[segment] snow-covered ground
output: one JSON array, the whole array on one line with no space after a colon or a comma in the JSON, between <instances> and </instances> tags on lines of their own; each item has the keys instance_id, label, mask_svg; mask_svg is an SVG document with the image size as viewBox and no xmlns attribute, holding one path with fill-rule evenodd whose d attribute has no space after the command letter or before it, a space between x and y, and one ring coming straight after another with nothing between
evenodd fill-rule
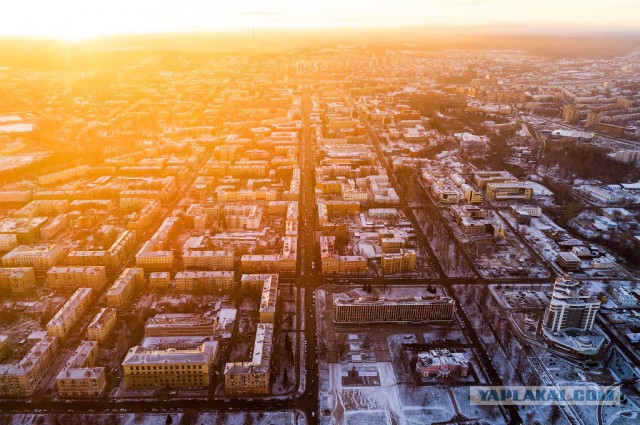
<instances>
[{"instance_id":1,"label":"snow-covered ground","mask_svg":"<svg viewBox=\"0 0 640 425\"><path fill-rule=\"evenodd\" d=\"M301 412L286 411L280 412L224 412L153 414L129 414L125 413L119 414L61 414L57 415L45 414L5 415L0 416L0 423L8 425L53 425L57 424L82 425L89 423L96 425L166 425L170 415L172 424L205 424L228 425L304 425L306 422Z\"/></svg>"}]
</instances>

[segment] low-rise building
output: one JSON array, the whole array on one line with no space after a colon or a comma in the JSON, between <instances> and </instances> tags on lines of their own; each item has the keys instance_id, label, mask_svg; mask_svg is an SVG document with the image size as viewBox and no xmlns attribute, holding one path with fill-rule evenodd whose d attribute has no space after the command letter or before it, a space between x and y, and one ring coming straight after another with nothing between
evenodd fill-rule
<instances>
[{"instance_id":1,"label":"low-rise building","mask_svg":"<svg viewBox=\"0 0 640 425\"><path fill-rule=\"evenodd\" d=\"M103 343L112 335L116 328L117 318L116 310L112 308L102 308L98 314L94 318L89 325L87 329L87 337L89 340L96 341L100 343Z\"/></svg>"},{"instance_id":2,"label":"low-rise building","mask_svg":"<svg viewBox=\"0 0 640 425\"><path fill-rule=\"evenodd\" d=\"M0 360L3 359L6 354L10 351L10 347L11 343L9 337L6 335L0 335Z\"/></svg>"},{"instance_id":3,"label":"low-rise building","mask_svg":"<svg viewBox=\"0 0 640 425\"><path fill-rule=\"evenodd\" d=\"M31 395L53 362L58 351L59 343L56 337L48 336L37 342L21 360L18 364L0 364L0 396L5 397L18 397Z\"/></svg>"},{"instance_id":4,"label":"low-rise building","mask_svg":"<svg viewBox=\"0 0 640 425\"><path fill-rule=\"evenodd\" d=\"M170 285L170 272L151 272L149 276L149 285L151 289L168 289Z\"/></svg>"},{"instance_id":5,"label":"low-rise building","mask_svg":"<svg viewBox=\"0 0 640 425\"><path fill-rule=\"evenodd\" d=\"M278 286L277 274L275 279L265 279L262 290L259 311L260 323L275 323L276 305Z\"/></svg>"},{"instance_id":6,"label":"low-rise building","mask_svg":"<svg viewBox=\"0 0 640 425\"><path fill-rule=\"evenodd\" d=\"M144 281L144 271L140 268L126 268L116 280L107 292L106 297L108 306L116 308L124 308L130 306L137 291Z\"/></svg>"},{"instance_id":7,"label":"low-rise building","mask_svg":"<svg viewBox=\"0 0 640 425\"><path fill-rule=\"evenodd\" d=\"M67 257L68 264L72 266L104 266L111 271L119 269L127 259L136 242L136 236L134 231L125 230L119 234L111 246L106 250L79 250L71 251Z\"/></svg>"},{"instance_id":8,"label":"low-rise building","mask_svg":"<svg viewBox=\"0 0 640 425\"><path fill-rule=\"evenodd\" d=\"M486 215L494 213L488 212L481 208L476 206L462 206L456 205L451 207L451 212L453 217L462 233L466 235L477 235L488 234L496 238L500 234L502 227L499 221Z\"/></svg>"},{"instance_id":9,"label":"low-rise building","mask_svg":"<svg viewBox=\"0 0 640 425\"><path fill-rule=\"evenodd\" d=\"M136 266L148 270L168 270L172 268L173 264L173 251L164 249L164 242L155 240L150 240L144 243L136 255Z\"/></svg>"},{"instance_id":10,"label":"low-rise building","mask_svg":"<svg viewBox=\"0 0 640 425\"><path fill-rule=\"evenodd\" d=\"M383 253L381 257L381 266L383 274L407 273L415 270L417 263L417 256L415 250L411 249L402 249L397 253Z\"/></svg>"},{"instance_id":11,"label":"low-rise building","mask_svg":"<svg viewBox=\"0 0 640 425\"><path fill-rule=\"evenodd\" d=\"M380 239L382 252L385 253L399 253L406 245L406 240L403 238L389 238L385 237Z\"/></svg>"},{"instance_id":12,"label":"low-rise building","mask_svg":"<svg viewBox=\"0 0 640 425\"><path fill-rule=\"evenodd\" d=\"M122 364L126 389L149 388L209 388L214 369L214 365L218 354L218 343L214 341L204 343L196 349L188 349L182 350L171 348L163 350L152 350L139 346L132 347L128 352Z\"/></svg>"},{"instance_id":13,"label":"low-rise building","mask_svg":"<svg viewBox=\"0 0 640 425\"><path fill-rule=\"evenodd\" d=\"M65 339L69 332L84 314L88 308L91 302L92 292L92 288L78 288L47 324L47 331L48 335L57 337L61 340Z\"/></svg>"},{"instance_id":14,"label":"low-rise building","mask_svg":"<svg viewBox=\"0 0 640 425\"><path fill-rule=\"evenodd\" d=\"M234 251L213 251L187 250L182 252L183 264L184 267L190 269L223 270L229 271L234 269Z\"/></svg>"},{"instance_id":15,"label":"low-rise building","mask_svg":"<svg viewBox=\"0 0 640 425\"><path fill-rule=\"evenodd\" d=\"M153 317L149 318L145 326L145 337L176 336L214 336L218 320L214 317L205 316L189 313L180 313L178 314L158 314Z\"/></svg>"},{"instance_id":16,"label":"low-rise building","mask_svg":"<svg viewBox=\"0 0 640 425\"><path fill-rule=\"evenodd\" d=\"M479 171L474 174L474 179L480 189L484 189L488 184L495 183L510 183L518 181L512 174L506 171Z\"/></svg>"},{"instance_id":17,"label":"low-rise building","mask_svg":"<svg viewBox=\"0 0 640 425\"><path fill-rule=\"evenodd\" d=\"M102 291L106 285L106 266L98 266L72 267L53 267L47 271L46 277L47 279L47 284L50 288L61 289L76 289L82 287L92 288L97 291Z\"/></svg>"},{"instance_id":18,"label":"low-rise building","mask_svg":"<svg viewBox=\"0 0 640 425\"><path fill-rule=\"evenodd\" d=\"M321 265L321 271L323 275L366 275L367 271L367 261L366 257L360 256L345 256L337 255L334 248L335 240L335 236L320 236Z\"/></svg>"},{"instance_id":19,"label":"low-rise building","mask_svg":"<svg viewBox=\"0 0 640 425\"><path fill-rule=\"evenodd\" d=\"M418 354L418 360L416 364L416 370L423 379L434 376L441 377L465 377L468 373L468 360L463 353L452 352L446 349L440 349L436 350L431 350L427 352Z\"/></svg>"},{"instance_id":20,"label":"low-rise building","mask_svg":"<svg viewBox=\"0 0 640 425\"><path fill-rule=\"evenodd\" d=\"M489 183L486 187L486 195L493 200L530 200L533 194L533 184L526 182L512 182L510 183Z\"/></svg>"},{"instance_id":21,"label":"low-rise building","mask_svg":"<svg viewBox=\"0 0 640 425\"><path fill-rule=\"evenodd\" d=\"M297 251L297 237L282 237L283 247L282 254L260 255L243 255L241 258L241 266L243 273L278 273L282 275L292 276L295 275L297 263L296 261Z\"/></svg>"},{"instance_id":22,"label":"low-rise building","mask_svg":"<svg viewBox=\"0 0 640 425\"><path fill-rule=\"evenodd\" d=\"M176 285L176 290L184 292L191 292L195 291L209 293L224 291L228 292L232 290L234 286L234 271L181 271L176 273L175 277Z\"/></svg>"},{"instance_id":23,"label":"low-rise building","mask_svg":"<svg viewBox=\"0 0 640 425\"><path fill-rule=\"evenodd\" d=\"M34 287L36 282L35 273L33 267L16 267L12 268L0 268L0 289L4 291L9 291L13 294L21 294L27 292Z\"/></svg>"},{"instance_id":24,"label":"low-rise building","mask_svg":"<svg viewBox=\"0 0 640 425\"><path fill-rule=\"evenodd\" d=\"M614 299L620 308L634 308L638 306L638 299L626 289L623 287L617 287L612 290L612 295Z\"/></svg>"},{"instance_id":25,"label":"low-rise building","mask_svg":"<svg viewBox=\"0 0 640 425\"><path fill-rule=\"evenodd\" d=\"M565 270L572 271L579 270L581 266L581 259L571 252L558 252L556 259L557 264Z\"/></svg>"},{"instance_id":26,"label":"low-rise building","mask_svg":"<svg viewBox=\"0 0 640 425\"><path fill-rule=\"evenodd\" d=\"M58 393L61 397L98 397L103 391L106 386L106 376L104 367L94 367L95 360L98 354L98 343L95 341L83 341L73 354L64 367L58 374L56 380L56 385Z\"/></svg>"},{"instance_id":27,"label":"low-rise building","mask_svg":"<svg viewBox=\"0 0 640 425\"><path fill-rule=\"evenodd\" d=\"M59 244L40 244L38 245L21 245L13 249L9 253L2 257L2 265L5 267L32 267L36 270L42 271L47 270L56 265L65 257L63 246Z\"/></svg>"},{"instance_id":28,"label":"low-rise building","mask_svg":"<svg viewBox=\"0 0 640 425\"><path fill-rule=\"evenodd\" d=\"M227 363L224 370L224 375L225 385L224 390L226 395L265 395L270 393L270 367L272 351L273 335L273 324L267 323L260 323L257 327L256 336L253 349L253 355L251 361Z\"/></svg>"},{"instance_id":29,"label":"low-rise building","mask_svg":"<svg viewBox=\"0 0 640 425\"><path fill-rule=\"evenodd\" d=\"M7 234L0 234L0 252L6 252L10 251L16 247L18 246L18 242L17 235L9 233Z\"/></svg>"}]
</instances>

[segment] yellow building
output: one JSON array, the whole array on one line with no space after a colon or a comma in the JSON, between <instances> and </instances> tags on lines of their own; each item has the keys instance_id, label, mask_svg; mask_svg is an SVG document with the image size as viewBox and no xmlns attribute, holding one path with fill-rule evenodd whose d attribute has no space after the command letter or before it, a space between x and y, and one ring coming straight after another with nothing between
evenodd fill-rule
<instances>
[{"instance_id":1,"label":"yellow building","mask_svg":"<svg viewBox=\"0 0 640 425\"><path fill-rule=\"evenodd\" d=\"M56 380L56 386L60 397L98 397L103 391L106 386L106 376L104 367L93 367L98 354L98 343L95 341L83 341L73 354L64 367L58 374Z\"/></svg>"},{"instance_id":2,"label":"yellow building","mask_svg":"<svg viewBox=\"0 0 640 425\"><path fill-rule=\"evenodd\" d=\"M417 258L415 250L411 249L403 249L398 253L393 253L383 254L381 257L381 267L384 275L385 274L404 273L413 271L416 268Z\"/></svg>"},{"instance_id":3,"label":"yellow building","mask_svg":"<svg viewBox=\"0 0 640 425\"><path fill-rule=\"evenodd\" d=\"M108 291L106 297L108 306L116 308L124 308L129 307L138 288L144 281L144 271L140 268L126 268L116 280Z\"/></svg>"},{"instance_id":4,"label":"yellow building","mask_svg":"<svg viewBox=\"0 0 640 425\"><path fill-rule=\"evenodd\" d=\"M126 388L130 389L145 388L204 388L209 387L214 368L214 364L218 353L218 342L206 342L196 349L190 349L180 350L171 348L164 350L150 350L140 346L131 347L122 363Z\"/></svg>"},{"instance_id":5,"label":"yellow building","mask_svg":"<svg viewBox=\"0 0 640 425\"><path fill-rule=\"evenodd\" d=\"M77 267L53 267L46 272L47 284L50 288L61 289L76 289L82 287L86 287L94 289L98 291L102 291L106 285L106 266L89 266L83 267L79 266Z\"/></svg>"},{"instance_id":6,"label":"yellow building","mask_svg":"<svg viewBox=\"0 0 640 425\"><path fill-rule=\"evenodd\" d=\"M5 335L0 335L0 360L10 351L10 347L11 343L9 337Z\"/></svg>"},{"instance_id":7,"label":"yellow building","mask_svg":"<svg viewBox=\"0 0 640 425\"><path fill-rule=\"evenodd\" d=\"M12 234L8 233L10 234L0 234L0 252L7 252L13 249L18 246L18 241L17 236L16 234Z\"/></svg>"},{"instance_id":8,"label":"yellow building","mask_svg":"<svg viewBox=\"0 0 640 425\"><path fill-rule=\"evenodd\" d=\"M406 246L406 240L402 238L381 238L381 248L383 253L396 253L400 252L400 250Z\"/></svg>"},{"instance_id":9,"label":"yellow building","mask_svg":"<svg viewBox=\"0 0 640 425\"><path fill-rule=\"evenodd\" d=\"M486 187L486 195L490 198L496 200L530 200L533 193L533 187L530 183L522 182L513 182L511 183L489 183Z\"/></svg>"},{"instance_id":10,"label":"yellow building","mask_svg":"<svg viewBox=\"0 0 640 425\"><path fill-rule=\"evenodd\" d=\"M40 381L55 359L59 345L57 337L48 336L37 342L21 360L18 364L0 364L0 396L5 397L13 397L28 396L33 392Z\"/></svg>"},{"instance_id":11,"label":"yellow building","mask_svg":"<svg viewBox=\"0 0 640 425\"><path fill-rule=\"evenodd\" d=\"M34 269L31 267L18 267L16 268L0 268L0 289L7 290L14 294L21 294L27 292L34 286L36 281Z\"/></svg>"},{"instance_id":12,"label":"yellow building","mask_svg":"<svg viewBox=\"0 0 640 425\"><path fill-rule=\"evenodd\" d=\"M151 289L168 289L170 285L170 272L151 272L149 276L149 285Z\"/></svg>"},{"instance_id":13,"label":"yellow building","mask_svg":"<svg viewBox=\"0 0 640 425\"><path fill-rule=\"evenodd\" d=\"M366 257L358 256L342 256L335 254L335 250L334 246L335 242L335 236L321 236L320 239L321 263L321 273L324 275L363 275L367 273L367 261Z\"/></svg>"},{"instance_id":14,"label":"yellow building","mask_svg":"<svg viewBox=\"0 0 640 425\"><path fill-rule=\"evenodd\" d=\"M54 266L64 258L64 253L63 246L59 244L43 244L39 245L21 245L15 248L2 258L2 265L5 267L32 267L37 270L47 270Z\"/></svg>"},{"instance_id":15,"label":"yellow building","mask_svg":"<svg viewBox=\"0 0 640 425\"><path fill-rule=\"evenodd\" d=\"M48 335L56 337L63 341L69 332L73 327L82 317L90 305L93 292L91 288L78 288L62 307L58 311L46 326Z\"/></svg>"},{"instance_id":16,"label":"yellow building","mask_svg":"<svg viewBox=\"0 0 640 425\"><path fill-rule=\"evenodd\" d=\"M173 251L164 249L164 244L162 241L154 240L146 241L136 255L136 266L148 270L170 270L173 264Z\"/></svg>"},{"instance_id":17,"label":"yellow building","mask_svg":"<svg viewBox=\"0 0 640 425\"><path fill-rule=\"evenodd\" d=\"M277 273L289 276L295 275L297 264L296 265L297 237L287 237L282 237L283 245L282 254L260 255L243 255L241 258L241 265L243 273Z\"/></svg>"},{"instance_id":18,"label":"yellow building","mask_svg":"<svg viewBox=\"0 0 640 425\"><path fill-rule=\"evenodd\" d=\"M248 362L235 362L226 364L224 372L225 385L224 390L226 395L250 395L259 394L264 395L270 393L270 364L272 352L273 324L259 323L257 329L254 344L252 360Z\"/></svg>"},{"instance_id":19,"label":"yellow building","mask_svg":"<svg viewBox=\"0 0 640 425\"><path fill-rule=\"evenodd\" d=\"M278 280L277 277L274 279L266 279L263 285L259 310L260 323L275 323L276 306L278 286Z\"/></svg>"},{"instance_id":20,"label":"yellow building","mask_svg":"<svg viewBox=\"0 0 640 425\"><path fill-rule=\"evenodd\" d=\"M119 234L112 245L106 250L85 250L71 251L67 257L67 263L72 266L105 266L110 270L118 269L128 257L136 242L136 235L134 231L126 230Z\"/></svg>"},{"instance_id":21,"label":"yellow building","mask_svg":"<svg viewBox=\"0 0 640 425\"><path fill-rule=\"evenodd\" d=\"M464 196L466 201L471 204L480 204L484 201L482 192L476 190L471 187L472 186L467 185L463 185Z\"/></svg>"},{"instance_id":22,"label":"yellow building","mask_svg":"<svg viewBox=\"0 0 640 425\"><path fill-rule=\"evenodd\" d=\"M228 292L232 290L234 286L234 271L181 271L175 274L176 291L186 292L201 291L206 293L210 293L223 291Z\"/></svg>"},{"instance_id":23,"label":"yellow building","mask_svg":"<svg viewBox=\"0 0 640 425\"><path fill-rule=\"evenodd\" d=\"M114 331L116 327L117 319L116 310L112 308L102 308L89 325L87 329L87 339L101 343L106 341Z\"/></svg>"},{"instance_id":24,"label":"yellow building","mask_svg":"<svg viewBox=\"0 0 640 425\"><path fill-rule=\"evenodd\" d=\"M183 252L182 256L183 260L183 266L186 268L190 268L212 270L234 270L234 251L208 251L188 250Z\"/></svg>"}]
</instances>

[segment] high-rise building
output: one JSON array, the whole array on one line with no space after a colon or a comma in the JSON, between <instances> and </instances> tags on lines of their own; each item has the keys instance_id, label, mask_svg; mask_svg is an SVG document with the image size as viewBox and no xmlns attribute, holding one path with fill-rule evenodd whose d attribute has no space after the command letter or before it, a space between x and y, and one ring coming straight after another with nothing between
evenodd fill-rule
<instances>
[{"instance_id":1,"label":"high-rise building","mask_svg":"<svg viewBox=\"0 0 640 425\"><path fill-rule=\"evenodd\" d=\"M544 326L552 332L559 332L564 329L569 328L574 328L586 331L592 330L597 312L601 303L589 292L583 289L581 282L572 279L566 275L556 279L550 304L546 311L545 315Z\"/></svg>"}]
</instances>

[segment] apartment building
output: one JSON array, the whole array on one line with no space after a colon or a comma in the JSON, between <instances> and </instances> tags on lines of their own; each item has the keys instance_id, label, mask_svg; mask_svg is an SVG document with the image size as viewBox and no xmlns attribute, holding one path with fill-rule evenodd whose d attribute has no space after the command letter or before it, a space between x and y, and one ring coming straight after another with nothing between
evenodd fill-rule
<instances>
[{"instance_id":1,"label":"apartment building","mask_svg":"<svg viewBox=\"0 0 640 425\"><path fill-rule=\"evenodd\" d=\"M243 255L241 258L241 266L243 273L253 274L258 273L278 273L282 275L292 276L296 273L297 237L282 237L283 245L282 254L260 255Z\"/></svg>"},{"instance_id":2,"label":"apartment building","mask_svg":"<svg viewBox=\"0 0 640 425\"><path fill-rule=\"evenodd\" d=\"M321 261L321 271L323 275L365 275L367 272L367 261L366 257L360 256L345 256L337 255L334 248L335 240L335 236L321 236L320 239Z\"/></svg>"},{"instance_id":3,"label":"apartment building","mask_svg":"<svg viewBox=\"0 0 640 425\"><path fill-rule=\"evenodd\" d=\"M58 374L56 378L56 386L60 397L96 397L100 396L106 386L106 376L104 367L94 367L95 360L98 355L98 345L97 341L83 341L80 345L74 352L63 368Z\"/></svg>"},{"instance_id":4,"label":"apartment building","mask_svg":"<svg viewBox=\"0 0 640 425\"><path fill-rule=\"evenodd\" d=\"M53 267L47 271L46 278L47 284L50 288L61 289L76 289L82 287L91 288L97 291L102 291L106 285L106 267L102 266L72 267Z\"/></svg>"},{"instance_id":5,"label":"apartment building","mask_svg":"<svg viewBox=\"0 0 640 425\"><path fill-rule=\"evenodd\" d=\"M415 270L417 263L417 256L415 250L411 249L402 249L397 253L383 253L381 257L381 266L383 274L407 273Z\"/></svg>"},{"instance_id":6,"label":"apartment building","mask_svg":"<svg viewBox=\"0 0 640 425\"><path fill-rule=\"evenodd\" d=\"M66 200L34 200L13 213L13 217L35 217L52 216L67 213L69 210L69 202Z\"/></svg>"},{"instance_id":7,"label":"apartment building","mask_svg":"<svg viewBox=\"0 0 640 425\"><path fill-rule=\"evenodd\" d=\"M116 280L107 292L106 296L107 300L107 306L115 308L122 309L130 306L137 291L144 281L144 272L142 268L126 268Z\"/></svg>"},{"instance_id":8,"label":"apartment building","mask_svg":"<svg viewBox=\"0 0 640 425\"><path fill-rule=\"evenodd\" d=\"M35 286L36 281L35 274L33 267L17 267L13 268L0 268L0 288L4 291L9 291L13 294L21 294L26 292Z\"/></svg>"},{"instance_id":9,"label":"apartment building","mask_svg":"<svg viewBox=\"0 0 640 425\"><path fill-rule=\"evenodd\" d=\"M241 277L241 290L245 292L257 292L262 291L266 284L268 283L269 286L273 285L277 286L279 275L274 273L275 274L243 274Z\"/></svg>"},{"instance_id":10,"label":"apartment building","mask_svg":"<svg viewBox=\"0 0 640 425\"><path fill-rule=\"evenodd\" d=\"M383 253L399 253L401 249L405 248L406 244L406 240L403 238L392 238L384 237L380 238L380 242L381 248Z\"/></svg>"},{"instance_id":11,"label":"apartment building","mask_svg":"<svg viewBox=\"0 0 640 425\"><path fill-rule=\"evenodd\" d=\"M173 265L173 251L164 249L164 241L150 240L145 242L135 256L136 260L136 267L138 267L149 270L170 270Z\"/></svg>"},{"instance_id":12,"label":"apartment building","mask_svg":"<svg viewBox=\"0 0 640 425\"><path fill-rule=\"evenodd\" d=\"M198 292L211 293L223 291L228 292L232 291L234 287L234 271L181 271L176 273L175 278L176 286L176 290L183 292Z\"/></svg>"},{"instance_id":13,"label":"apartment building","mask_svg":"<svg viewBox=\"0 0 640 425\"><path fill-rule=\"evenodd\" d=\"M16 247L18 246L18 242L17 235L9 233L5 234L0 234L0 252L6 252L10 251Z\"/></svg>"},{"instance_id":14,"label":"apartment building","mask_svg":"<svg viewBox=\"0 0 640 425\"><path fill-rule=\"evenodd\" d=\"M278 291L278 279L276 274L276 278L269 278L264 280L261 296L259 310L260 323L275 323L276 304Z\"/></svg>"},{"instance_id":15,"label":"apartment building","mask_svg":"<svg viewBox=\"0 0 640 425\"><path fill-rule=\"evenodd\" d=\"M583 289L581 282L573 279L566 275L556 278L551 301L545 313L544 326L552 332L559 332L566 328L573 328L585 331L590 331L593 327L596 315L601 303L589 292Z\"/></svg>"},{"instance_id":16,"label":"apartment building","mask_svg":"<svg viewBox=\"0 0 640 425\"><path fill-rule=\"evenodd\" d=\"M149 275L149 285L150 289L168 289L170 285L170 272L151 272Z\"/></svg>"},{"instance_id":17,"label":"apartment building","mask_svg":"<svg viewBox=\"0 0 640 425\"><path fill-rule=\"evenodd\" d=\"M49 336L54 336L64 341L70 331L82 317L90 305L93 291L91 288L78 288L62 307L58 311L48 323L46 327Z\"/></svg>"},{"instance_id":18,"label":"apartment building","mask_svg":"<svg viewBox=\"0 0 640 425\"><path fill-rule=\"evenodd\" d=\"M269 323L260 323L257 327L253 350L252 361L244 362L240 362L226 363L224 371L224 378L225 382L224 390L226 395L265 395L270 393L270 366L272 353L273 333L273 324Z\"/></svg>"},{"instance_id":19,"label":"apartment building","mask_svg":"<svg viewBox=\"0 0 640 425\"><path fill-rule=\"evenodd\" d=\"M56 337L48 336L37 342L21 360L18 364L0 364L0 396L5 397L22 397L31 395L40 381L55 359L59 347L59 343Z\"/></svg>"},{"instance_id":20,"label":"apartment building","mask_svg":"<svg viewBox=\"0 0 640 425\"><path fill-rule=\"evenodd\" d=\"M118 235L112 245L106 250L79 250L71 251L67 258L68 264L72 266L105 266L109 270L116 270L120 268L128 257L135 245L136 241L136 236L135 232L129 230L125 230Z\"/></svg>"},{"instance_id":21,"label":"apartment building","mask_svg":"<svg viewBox=\"0 0 640 425\"><path fill-rule=\"evenodd\" d=\"M31 267L39 271L47 270L56 265L65 257L63 246L59 244L40 244L38 245L21 245L13 249L9 253L2 257L2 263L3 267Z\"/></svg>"},{"instance_id":22,"label":"apartment building","mask_svg":"<svg viewBox=\"0 0 640 425\"><path fill-rule=\"evenodd\" d=\"M194 349L178 349L170 348L163 350L152 350L139 346L131 347L122 363L126 388L130 389L147 388L209 388L214 369L214 365L218 354L218 343L214 341L209 341Z\"/></svg>"},{"instance_id":23,"label":"apartment building","mask_svg":"<svg viewBox=\"0 0 640 425\"><path fill-rule=\"evenodd\" d=\"M213 251L187 250L182 252L183 264L184 268L193 269L220 270L230 271L234 269L234 251Z\"/></svg>"},{"instance_id":24,"label":"apartment building","mask_svg":"<svg viewBox=\"0 0 640 425\"><path fill-rule=\"evenodd\" d=\"M99 343L103 343L112 335L115 330L117 322L117 318L116 309L106 307L101 309L90 323L87 329L87 337L89 340L96 341Z\"/></svg>"},{"instance_id":25,"label":"apartment building","mask_svg":"<svg viewBox=\"0 0 640 425\"><path fill-rule=\"evenodd\" d=\"M25 203L31 201L32 197L32 193L29 189L28 191L0 191L0 203L14 204L15 203Z\"/></svg>"}]
</instances>

